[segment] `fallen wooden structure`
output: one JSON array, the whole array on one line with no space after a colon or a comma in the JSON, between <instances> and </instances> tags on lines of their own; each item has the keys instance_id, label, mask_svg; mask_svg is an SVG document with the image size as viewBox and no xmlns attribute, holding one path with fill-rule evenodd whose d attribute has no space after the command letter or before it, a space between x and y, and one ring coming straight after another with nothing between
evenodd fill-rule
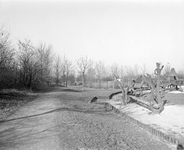
<instances>
[{"instance_id":1,"label":"fallen wooden structure","mask_svg":"<svg viewBox=\"0 0 184 150\"><path fill-rule=\"evenodd\" d=\"M165 74L161 77L161 83L163 87L167 90L172 90L170 91L175 90L183 91L182 87L181 89L181 85L182 85L184 84L184 80L180 79L178 79L176 72L174 68L173 68L170 70L171 71Z\"/></svg>"},{"instance_id":2,"label":"fallen wooden structure","mask_svg":"<svg viewBox=\"0 0 184 150\"><path fill-rule=\"evenodd\" d=\"M164 105L166 104L167 100L164 100L162 104L161 105L161 110L160 107L155 106L157 105L153 106L155 105L151 106L150 107L150 103L146 101L141 99L142 98L138 98L134 96L129 96L130 98L130 102L132 102L144 107L148 109L154 113L157 114L161 113L164 109Z\"/></svg>"},{"instance_id":3,"label":"fallen wooden structure","mask_svg":"<svg viewBox=\"0 0 184 150\"><path fill-rule=\"evenodd\" d=\"M145 107L150 110L154 113L161 113L164 109L164 107L167 101L162 99L165 95L165 91L166 89L163 85L163 77L161 76L161 72L164 67L160 63L156 63L156 69L154 70L155 78L152 78L151 75L148 74L140 76L134 80L130 86L125 87L125 83L120 82L118 79L117 75L114 75L114 77L118 84L121 90L122 96L122 105L126 105L129 102L136 102L136 103ZM146 101L141 100L141 96L143 96L144 95L143 90L143 85L146 85L146 89L150 89L151 97L151 98ZM175 80L169 80L169 84L177 84L177 79L176 74L174 69L171 69L171 77ZM118 94L121 92L117 92L112 94L111 94L109 98L111 99L114 95ZM138 79L142 81L139 84L135 82Z\"/></svg>"},{"instance_id":4,"label":"fallen wooden structure","mask_svg":"<svg viewBox=\"0 0 184 150\"><path fill-rule=\"evenodd\" d=\"M109 97L109 99L112 99L112 97L118 94L122 93L122 91L120 91L118 92L112 93Z\"/></svg>"}]
</instances>

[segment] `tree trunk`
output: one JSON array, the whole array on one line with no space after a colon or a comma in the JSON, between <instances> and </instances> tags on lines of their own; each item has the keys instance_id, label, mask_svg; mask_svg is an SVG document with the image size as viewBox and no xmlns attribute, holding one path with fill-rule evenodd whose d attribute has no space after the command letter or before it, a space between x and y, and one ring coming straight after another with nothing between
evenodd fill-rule
<instances>
[{"instance_id":1,"label":"tree trunk","mask_svg":"<svg viewBox=\"0 0 184 150\"><path fill-rule=\"evenodd\" d=\"M124 85L122 85L120 81L119 82L115 76L116 81L117 81L120 88L122 92L122 105L126 105L127 103L128 97L127 93L129 89L128 88L126 89L125 90ZM113 80L113 82L114 82L114 81Z\"/></svg>"},{"instance_id":2,"label":"tree trunk","mask_svg":"<svg viewBox=\"0 0 184 150\"><path fill-rule=\"evenodd\" d=\"M99 86L97 87L101 88L101 79L98 79L98 84Z\"/></svg>"},{"instance_id":3,"label":"tree trunk","mask_svg":"<svg viewBox=\"0 0 184 150\"><path fill-rule=\"evenodd\" d=\"M156 92L156 96L158 104L161 105L162 103L162 101L160 91L160 78L161 72L163 68L163 65L160 69L160 63L155 64L157 65L157 68L155 70L155 74L157 75L157 79Z\"/></svg>"},{"instance_id":4,"label":"tree trunk","mask_svg":"<svg viewBox=\"0 0 184 150\"><path fill-rule=\"evenodd\" d=\"M83 71L82 76L82 91L84 91L85 83L85 75Z\"/></svg>"},{"instance_id":5,"label":"tree trunk","mask_svg":"<svg viewBox=\"0 0 184 150\"><path fill-rule=\"evenodd\" d=\"M68 84L68 74L66 77L66 85L65 85L67 88Z\"/></svg>"}]
</instances>

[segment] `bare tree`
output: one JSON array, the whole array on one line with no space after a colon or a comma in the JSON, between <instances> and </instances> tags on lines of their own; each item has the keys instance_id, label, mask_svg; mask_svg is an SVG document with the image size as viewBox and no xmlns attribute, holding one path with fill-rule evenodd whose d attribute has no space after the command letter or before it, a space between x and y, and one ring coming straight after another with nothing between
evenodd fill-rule
<instances>
[{"instance_id":1,"label":"bare tree","mask_svg":"<svg viewBox=\"0 0 184 150\"><path fill-rule=\"evenodd\" d=\"M165 65L163 72L163 74L167 75L165 74L169 75L171 68L171 66L168 62L167 65Z\"/></svg>"},{"instance_id":2,"label":"bare tree","mask_svg":"<svg viewBox=\"0 0 184 150\"><path fill-rule=\"evenodd\" d=\"M11 43L9 39L9 33L4 30L2 29L4 28L0 28L0 84L2 87L5 86L11 86L9 85L14 83L12 83L15 78L16 80L15 74L14 67L13 65L15 61L14 59L15 53L15 48L14 50L11 46Z\"/></svg>"},{"instance_id":3,"label":"bare tree","mask_svg":"<svg viewBox=\"0 0 184 150\"><path fill-rule=\"evenodd\" d=\"M99 88L101 88L101 84L103 76L105 73L105 66L103 62L99 61L100 62L97 62L95 67L97 79L98 80L98 84Z\"/></svg>"},{"instance_id":4,"label":"bare tree","mask_svg":"<svg viewBox=\"0 0 184 150\"><path fill-rule=\"evenodd\" d=\"M68 77L68 84L73 85L74 84L76 80L74 79L76 79L75 76L75 70L73 68L72 66Z\"/></svg>"},{"instance_id":5,"label":"bare tree","mask_svg":"<svg viewBox=\"0 0 184 150\"><path fill-rule=\"evenodd\" d=\"M25 42L21 42L20 40L18 45L19 47L19 59L20 75L20 81L24 86L25 87L31 89L34 85L36 80L38 68L38 63L35 58L35 48L34 48L29 40L25 40Z\"/></svg>"},{"instance_id":6,"label":"bare tree","mask_svg":"<svg viewBox=\"0 0 184 150\"><path fill-rule=\"evenodd\" d=\"M52 68L51 69L53 62L54 54L52 50L52 46L50 45L46 46L45 42L44 44L43 42L42 45L41 43L37 49L37 57L39 65L39 71L40 81L43 82L47 82L45 83L49 84L51 79L50 80L51 76Z\"/></svg>"},{"instance_id":7,"label":"bare tree","mask_svg":"<svg viewBox=\"0 0 184 150\"><path fill-rule=\"evenodd\" d=\"M127 76L130 80L137 77L139 74L139 69L138 65L134 65L134 67L128 66L130 67L126 67L126 74Z\"/></svg>"},{"instance_id":8,"label":"bare tree","mask_svg":"<svg viewBox=\"0 0 184 150\"><path fill-rule=\"evenodd\" d=\"M147 71L147 69L146 64L143 64L142 68L141 66L141 71L142 73L140 74L145 75Z\"/></svg>"},{"instance_id":9,"label":"bare tree","mask_svg":"<svg viewBox=\"0 0 184 150\"><path fill-rule=\"evenodd\" d=\"M11 43L9 39L9 34L10 36L9 32L6 31L2 25L0 28L0 41L1 45L5 45L3 46L7 45L5 46L10 46L10 42Z\"/></svg>"},{"instance_id":10,"label":"bare tree","mask_svg":"<svg viewBox=\"0 0 184 150\"><path fill-rule=\"evenodd\" d=\"M87 81L88 81L90 89L92 86L93 88L93 83L95 82L96 70L95 71L94 65L91 65L87 71L86 73L87 77Z\"/></svg>"},{"instance_id":11,"label":"bare tree","mask_svg":"<svg viewBox=\"0 0 184 150\"><path fill-rule=\"evenodd\" d=\"M123 81L123 79L125 75L125 72L123 64L120 68L120 77Z\"/></svg>"},{"instance_id":12,"label":"bare tree","mask_svg":"<svg viewBox=\"0 0 184 150\"><path fill-rule=\"evenodd\" d=\"M62 79L63 85L67 87L68 86L68 82L69 76L72 70L72 62L70 61L64 56L62 60L61 65Z\"/></svg>"},{"instance_id":13,"label":"bare tree","mask_svg":"<svg viewBox=\"0 0 184 150\"><path fill-rule=\"evenodd\" d=\"M44 60L46 45L45 44L40 44L38 48L37 47L38 55L38 59L40 70L39 69L40 77L41 82L43 82L44 70L45 70L44 67L45 69Z\"/></svg>"},{"instance_id":14,"label":"bare tree","mask_svg":"<svg viewBox=\"0 0 184 150\"><path fill-rule=\"evenodd\" d=\"M129 99L127 94L129 89L129 87L125 88L125 83L121 82L115 74L114 73L114 77L119 86L121 90L122 95L121 99L122 97L122 105L126 105L128 100Z\"/></svg>"},{"instance_id":15,"label":"bare tree","mask_svg":"<svg viewBox=\"0 0 184 150\"><path fill-rule=\"evenodd\" d=\"M136 64L135 64L133 69L134 75L135 77L139 75L139 66Z\"/></svg>"},{"instance_id":16,"label":"bare tree","mask_svg":"<svg viewBox=\"0 0 184 150\"><path fill-rule=\"evenodd\" d=\"M21 84L26 88L32 89L34 88L38 88L38 85L42 85L45 83L49 84L51 79L51 69L53 59L52 46L47 46L44 44L42 44L37 48L33 46L30 40L27 40L23 41L19 41L18 45L19 47L18 59L19 77L20 84Z\"/></svg>"},{"instance_id":17,"label":"bare tree","mask_svg":"<svg viewBox=\"0 0 184 150\"><path fill-rule=\"evenodd\" d=\"M113 91L116 87L115 82L116 84L115 79L118 79L120 78L120 72L118 64L114 63L113 65L112 63L111 70L111 74L113 81ZM116 75L116 78L115 77Z\"/></svg>"},{"instance_id":18,"label":"bare tree","mask_svg":"<svg viewBox=\"0 0 184 150\"><path fill-rule=\"evenodd\" d=\"M68 82L69 76L72 70L72 62L70 61L64 56L62 65L63 77L64 81L64 85L67 87L68 86Z\"/></svg>"},{"instance_id":19,"label":"bare tree","mask_svg":"<svg viewBox=\"0 0 184 150\"><path fill-rule=\"evenodd\" d=\"M8 33L5 31L1 31L3 29L0 29L0 34L1 34L0 37L0 66L1 70L3 68L10 67L15 53L15 50L12 48L11 48L10 44L11 46L11 42L9 40L9 33Z\"/></svg>"},{"instance_id":20,"label":"bare tree","mask_svg":"<svg viewBox=\"0 0 184 150\"><path fill-rule=\"evenodd\" d=\"M90 60L86 57L79 57L81 58L77 59L76 63L79 71L82 76L82 91L84 91L85 83L85 76L86 72L90 67L92 65L92 61Z\"/></svg>"},{"instance_id":21,"label":"bare tree","mask_svg":"<svg viewBox=\"0 0 184 150\"><path fill-rule=\"evenodd\" d=\"M54 68L55 72L54 70L55 76L55 81L57 85L59 84L61 75L61 60L59 54L56 59L55 65Z\"/></svg>"},{"instance_id":22,"label":"bare tree","mask_svg":"<svg viewBox=\"0 0 184 150\"><path fill-rule=\"evenodd\" d=\"M118 64L114 63L113 63L111 67L111 71L112 77L114 77L114 73L119 79L120 75L119 72L120 74L119 70L120 72Z\"/></svg>"}]
</instances>

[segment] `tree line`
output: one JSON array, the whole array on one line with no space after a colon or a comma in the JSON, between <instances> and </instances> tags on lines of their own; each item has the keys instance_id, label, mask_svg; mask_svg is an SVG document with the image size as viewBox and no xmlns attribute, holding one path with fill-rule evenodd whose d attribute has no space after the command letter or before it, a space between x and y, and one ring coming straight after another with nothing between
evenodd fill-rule
<instances>
[{"instance_id":1,"label":"tree line","mask_svg":"<svg viewBox=\"0 0 184 150\"><path fill-rule=\"evenodd\" d=\"M23 41L19 40L17 44L17 48L12 47L11 41L9 39L9 34L1 28L0 31L0 89L7 88L22 88L32 90L38 90L46 86L55 84L59 86L80 85L84 88L85 86L92 87L97 87L99 88L104 87L104 83L107 83L114 80L113 74L115 74L125 82L141 74L146 74L147 69L145 64L142 68L137 65L133 67L129 67L121 66L115 63L107 67L102 61L95 62L90 59L86 56L82 56L78 58L73 62L68 59L64 56L62 57L59 55L55 54L52 45L48 45L42 42L39 46L34 46L30 40L25 40ZM168 66L166 71L168 70L169 66Z\"/></svg>"}]
</instances>

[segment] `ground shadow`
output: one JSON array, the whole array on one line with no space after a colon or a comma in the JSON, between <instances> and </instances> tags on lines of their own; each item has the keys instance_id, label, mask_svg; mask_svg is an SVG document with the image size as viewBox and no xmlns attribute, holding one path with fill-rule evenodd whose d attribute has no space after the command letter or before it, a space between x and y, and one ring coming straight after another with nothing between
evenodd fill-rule
<instances>
[{"instance_id":1,"label":"ground shadow","mask_svg":"<svg viewBox=\"0 0 184 150\"><path fill-rule=\"evenodd\" d=\"M49 114L51 113L63 111L70 111L83 113L92 114L105 115L106 112L109 112L113 110L111 108L107 108L102 104L103 105L97 104L95 105L98 105L96 108L94 104L92 107L86 108L82 108L81 106L77 105L73 105L73 107L63 107L59 108L44 112L45 113L41 113L33 115L26 116L18 118L9 119L3 120L0 121L0 125L2 123L18 120L25 119L29 118L36 117Z\"/></svg>"},{"instance_id":2,"label":"ground shadow","mask_svg":"<svg viewBox=\"0 0 184 150\"><path fill-rule=\"evenodd\" d=\"M77 88L65 87L61 87L57 86L59 87L51 87L44 91L39 91L42 93L55 92L82 92L81 89L82 88Z\"/></svg>"},{"instance_id":3,"label":"ground shadow","mask_svg":"<svg viewBox=\"0 0 184 150\"><path fill-rule=\"evenodd\" d=\"M151 110L150 106L147 105L141 102L134 99L130 97L130 101L127 103L136 103L138 105L148 109Z\"/></svg>"},{"instance_id":4,"label":"ground shadow","mask_svg":"<svg viewBox=\"0 0 184 150\"><path fill-rule=\"evenodd\" d=\"M66 92L83 92L80 90L67 88L66 89L62 89L61 91Z\"/></svg>"}]
</instances>

